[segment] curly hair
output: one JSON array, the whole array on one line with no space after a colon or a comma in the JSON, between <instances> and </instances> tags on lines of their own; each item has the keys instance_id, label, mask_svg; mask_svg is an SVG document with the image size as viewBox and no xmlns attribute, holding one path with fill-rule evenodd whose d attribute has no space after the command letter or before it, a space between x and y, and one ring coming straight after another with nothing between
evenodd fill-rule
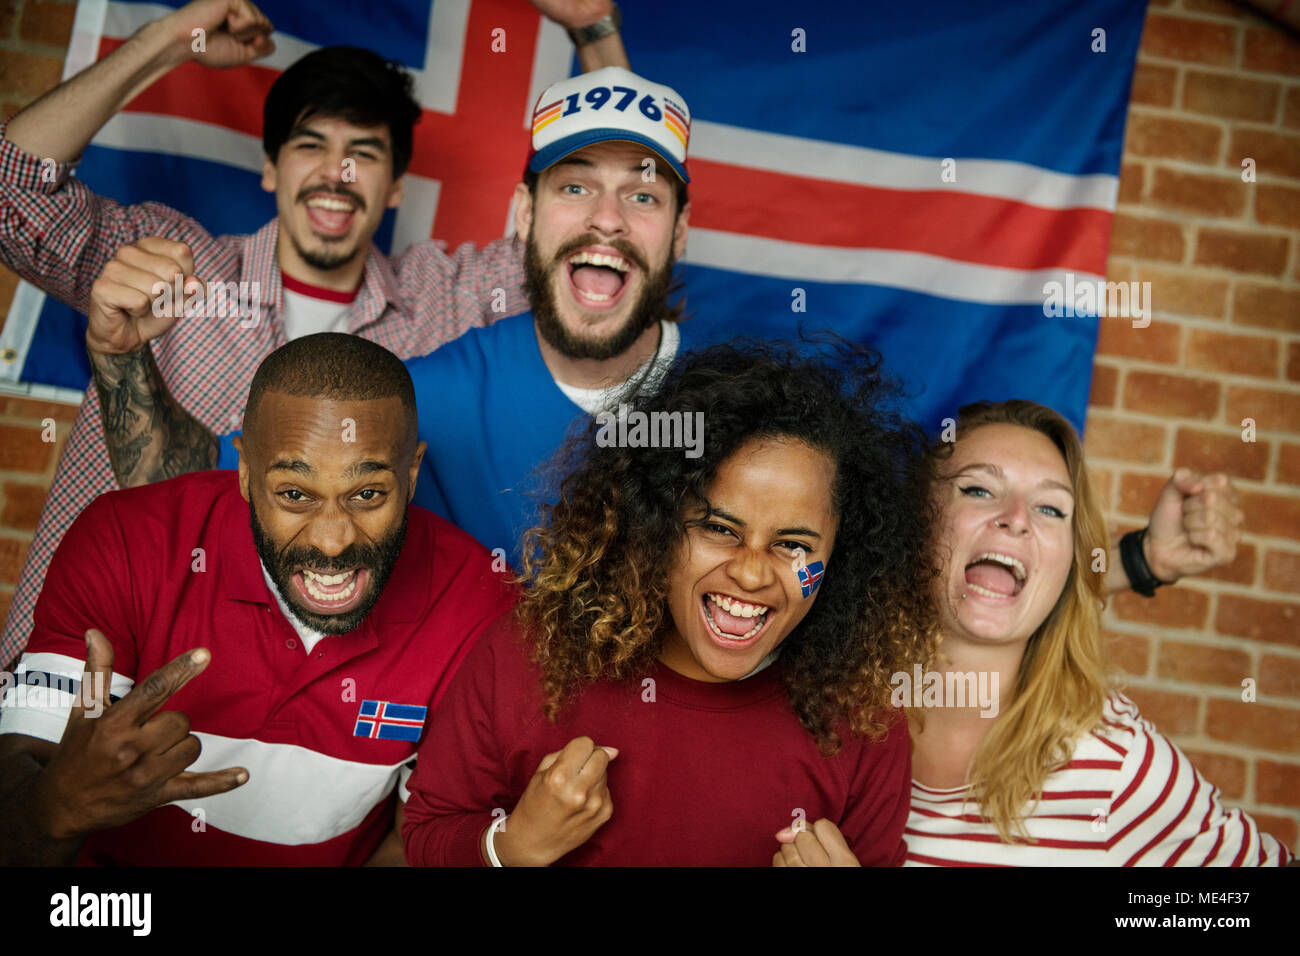
<instances>
[{"instance_id":1,"label":"curly hair","mask_svg":"<svg viewBox=\"0 0 1300 956\"><path fill-rule=\"evenodd\" d=\"M820 337L821 354L801 356L792 345L745 341L712 347L682 359L653 394L631 403L637 411L704 414L705 440L701 455L694 459L673 448L599 447L595 423L572 437L550 468L564 475L555 502L542 506L542 523L525 534L523 582L527 588L515 611L540 669L547 717L554 720L566 699L594 681L633 679L651 670L662 646L670 567L687 530L686 511L702 506L711 515L708 490L722 463L750 440L776 438L799 441L826 454L835 467L831 504L838 521L835 545L815 605L783 642L776 664L796 714L826 754L838 750L842 725L857 735L879 738L898 715L889 706L891 674L932 658L936 641L931 582L936 573L930 550L931 505L920 467L925 441L922 431L891 408L899 388L882 374L879 353L835 338Z\"/></svg>"}]
</instances>

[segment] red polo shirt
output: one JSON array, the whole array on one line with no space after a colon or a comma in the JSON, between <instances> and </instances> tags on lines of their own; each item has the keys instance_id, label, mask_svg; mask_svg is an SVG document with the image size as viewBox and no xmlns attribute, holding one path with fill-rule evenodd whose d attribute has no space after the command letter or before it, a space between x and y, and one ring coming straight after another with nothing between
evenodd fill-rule
<instances>
[{"instance_id":1,"label":"red polo shirt","mask_svg":"<svg viewBox=\"0 0 1300 956\"><path fill-rule=\"evenodd\" d=\"M86 842L83 861L149 865L201 864L359 864L371 854L393 824L393 794L415 755L424 719L481 629L511 605L514 595L485 549L449 522L412 505L403 550L378 602L356 631L322 639L309 655L265 583L235 471L194 473L145 487L102 495L79 516L58 547L35 611L35 626L19 670L81 676L85 659L84 631L97 626L114 644L112 695L116 696L181 653L200 646L211 649L210 665L164 705L187 714L204 750L191 771L245 766L251 779L231 793L160 807L129 825L95 834ZM71 696L24 685L10 691L0 715L0 730L59 741L71 707ZM23 706L18 697L44 691L36 706Z\"/></svg>"}]
</instances>

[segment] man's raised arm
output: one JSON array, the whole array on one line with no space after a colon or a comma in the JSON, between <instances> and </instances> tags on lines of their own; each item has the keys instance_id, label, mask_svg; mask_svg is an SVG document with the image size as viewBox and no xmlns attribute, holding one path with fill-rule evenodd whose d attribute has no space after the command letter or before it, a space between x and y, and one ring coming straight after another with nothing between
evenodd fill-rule
<instances>
[{"instance_id":1,"label":"man's raised arm","mask_svg":"<svg viewBox=\"0 0 1300 956\"><path fill-rule=\"evenodd\" d=\"M113 53L59 85L13 117L5 128L5 138L29 154L62 164L76 160L103 124L152 83L183 62L200 59L207 65L219 68L243 65L273 51L270 22L249 0L198 0L145 25Z\"/></svg>"},{"instance_id":2,"label":"man's raised arm","mask_svg":"<svg viewBox=\"0 0 1300 956\"><path fill-rule=\"evenodd\" d=\"M121 487L131 487L217 466L218 438L176 402L167 389L148 342L167 331L176 320L177 307L159 310L154 289L160 282L171 288L177 275L187 292L203 285L193 274L194 266L190 250L184 244L150 236L120 249L92 286L88 315L87 348L102 410L106 443L116 479Z\"/></svg>"}]
</instances>

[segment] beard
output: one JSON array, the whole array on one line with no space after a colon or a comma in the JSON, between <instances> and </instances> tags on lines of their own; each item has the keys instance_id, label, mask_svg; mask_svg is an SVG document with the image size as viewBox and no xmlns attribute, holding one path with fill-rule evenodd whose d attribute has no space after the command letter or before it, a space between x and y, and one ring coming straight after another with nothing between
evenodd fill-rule
<instances>
[{"instance_id":1,"label":"beard","mask_svg":"<svg viewBox=\"0 0 1300 956\"><path fill-rule=\"evenodd\" d=\"M403 510L401 522L394 532L374 543L365 545L353 544L331 558L316 548L292 547L280 552L257 518L256 509L250 500L250 524L255 545L260 558L284 602L301 624L320 633L333 635L344 634L356 629L376 604L401 552L407 528L407 510ZM369 571L368 591L354 609L340 614L320 614L300 606L292 582L293 573L303 569L324 573L345 572L361 566Z\"/></svg>"},{"instance_id":2,"label":"beard","mask_svg":"<svg viewBox=\"0 0 1300 956\"><path fill-rule=\"evenodd\" d=\"M339 268L353 261L362 251L362 247L359 243L351 248L330 248L346 241L346 237L323 237L313 234L314 238L326 244L325 249L311 250L306 249L293 232L289 231L289 237L296 253L306 264L321 271L328 271ZM357 203L356 216L365 212L366 205L363 197L354 191L338 186L326 189L317 186L302 189L294 201L303 203L309 195L325 193L347 197Z\"/></svg>"},{"instance_id":3,"label":"beard","mask_svg":"<svg viewBox=\"0 0 1300 956\"><path fill-rule=\"evenodd\" d=\"M543 262L531 233L525 251L525 292L531 304L533 316L540 335L549 345L568 358L577 359L607 360L626 352L644 332L668 313L667 302L672 283L673 258L671 253L661 269L652 273L642 255L625 239L604 241L593 235L582 236L561 246L548 264ZM550 276L566 268L564 260L575 251L592 245L608 245L635 263L645 278L645 284L625 323L605 338L590 339L573 333L560 319Z\"/></svg>"}]
</instances>

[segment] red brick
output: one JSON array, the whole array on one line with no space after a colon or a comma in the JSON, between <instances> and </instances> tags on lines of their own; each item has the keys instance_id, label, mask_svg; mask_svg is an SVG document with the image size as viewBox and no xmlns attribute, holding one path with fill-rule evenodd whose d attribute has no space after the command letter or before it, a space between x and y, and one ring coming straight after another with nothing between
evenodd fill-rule
<instances>
[{"instance_id":1,"label":"red brick","mask_svg":"<svg viewBox=\"0 0 1300 956\"><path fill-rule=\"evenodd\" d=\"M1108 469L1099 468L1088 465L1087 470L1092 488L1104 512L1109 512L1112 507L1111 489L1113 484L1113 473Z\"/></svg>"},{"instance_id":2,"label":"red brick","mask_svg":"<svg viewBox=\"0 0 1300 956\"><path fill-rule=\"evenodd\" d=\"M1130 318L1104 317L1099 320L1099 330L1097 354L1128 357L1169 364L1178 363L1179 356L1181 329L1178 323L1156 320L1146 327L1134 328Z\"/></svg>"},{"instance_id":3,"label":"red brick","mask_svg":"<svg viewBox=\"0 0 1300 956\"><path fill-rule=\"evenodd\" d=\"M1214 627L1219 633L1239 636L1254 640L1300 646L1300 603L1258 599L1241 595L1221 594Z\"/></svg>"},{"instance_id":4,"label":"red brick","mask_svg":"<svg viewBox=\"0 0 1300 956\"><path fill-rule=\"evenodd\" d=\"M1287 91L1283 109L1283 126L1300 129L1300 86L1290 86Z\"/></svg>"},{"instance_id":5,"label":"red brick","mask_svg":"<svg viewBox=\"0 0 1300 956\"><path fill-rule=\"evenodd\" d=\"M1300 343L1294 342L1290 342L1287 348L1287 355L1284 370L1284 377L1290 381L1300 381Z\"/></svg>"},{"instance_id":6,"label":"red brick","mask_svg":"<svg viewBox=\"0 0 1300 956\"><path fill-rule=\"evenodd\" d=\"M1300 593L1300 552L1269 549L1265 556L1263 571L1263 584L1267 589L1277 591L1287 591Z\"/></svg>"},{"instance_id":7,"label":"red brick","mask_svg":"<svg viewBox=\"0 0 1300 956\"><path fill-rule=\"evenodd\" d=\"M1204 122L1147 115L1139 112L1140 107L1130 110L1125 143L1125 153L1134 156L1184 160L1205 165L1217 165L1222 137L1219 127Z\"/></svg>"},{"instance_id":8,"label":"red brick","mask_svg":"<svg viewBox=\"0 0 1300 956\"><path fill-rule=\"evenodd\" d=\"M1169 478L1164 475L1147 475L1126 473L1121 476L1118 509L1119 513L1139 516L1144 518L1149 515L1161 491Z\"/></svg>"},{"instance_id":9,"label":"red brick","mask_svg":"<svg viewBox=\"0 0 1300 956\"><path fill-rule=\"evenodd\" d=\"M1149 464L1159 464L1164 461L1165 431L1162 426L1124 421L1101 414L1090 413L1086 423L1086 447L1089 458L1114 459Z\"/></svg>"},{"instance_id":10,"label":"red brick","mask_svg":"<svg viewBox=\"0 0 1300 956\"><path fill-rule=\"evenodd\" d=\"M1243 542L1239 542L1233 559L1228 564L1204 573L1198 576L1208 579L1225 581L1245 585L1252 585L1255 579L1256 559L1256 549L1254 545Z\"/></svg>"},{"instance_id":11,"label":"red brick","mask_svg":"<svg viewBox=\"0 0 1300 956\"><path fill-rule=\"evenodd\" d=\"M1164 640L1160 642L1155 670L1159 677L1184 682L1240 687L1241 679L1252 676L1250 655L1242 650L1211 646L1195 643Z\"/></svg>"},{"instance_id":12,"label":"red brick","mask_svg":"<svg viewBox=\"0 0 1300 956\"><path fill-rule=\"evenodd\" d=\"M1209 371L1273 378L1277 377L1279 361L1279 343L1275 337L1237 335L1201 329L1188 329L1186 366Z\"/></svg>"},{"instance_id":13,"label":"red brick","mask_svg":"<svg viewBox=\"0 0 1300 956\"><path fill-rule=\"evenodd\" d=\"M16 538L2 537L0 541L0 582L11 584L16 584L28 547L28 541Z\"/></svg>"},{"instance_id":14,"label":"red brick","mask_svg":"<svg viewBox=\"0 0 1300 956\"><path fill-rule=\"evenodd\" d=\"M1174 461L1176 465L1190 467L1203 472L1224 472L1235 477L1259 480L1265 479L1271 445L1267 442L1243 442L1240 431L1224 433L1192 428L1180 428L1175 436Z\"/></svg>"},{"instance_id":15,"label":"red brick","mask_svg":"<svg viewBox=\"0 0 1300 956\"><path fill-rule=\"evenodd\" d=\"M45 501L47 490L45 485L5 482L3 486L4 498L3 511L0 511L0 524L12 529L34 531Z\"/></svg>"},{"instance_id":16,"label":"red brick","mask_svg":"<svg viewBox=\"0 0 1300 956\"><path fill-rule=\"evenodd\" d=\"M1297 836L1300 831L1300 823L1293 817L1255 811L1251 813L1260 831L1273 836L1289 847L1294 854L1300 846L1297 841Z\"/></svg>"},{"instance_id":17,"label":"red brick","mask_svg":"<svg viewBox=\"0 0 1300 956\"><path fill-rule=\"evenodd\" d=\"M1127 255L1145 259L1153 259L1171 262L1180 262L1184 259L1185 245L1182 228L1176 224L1152 217L1139 217L1124 213L1117 213L1113 216L1110 255L1115 256Z\"/></svg>"},{"instance_id":18,"label":"red brick","mask_svg":"<svg viewBox=\"0 0 1300 956\"><path fill-rule=\"evenodd\" d=\"M1208 618L1209 597L1204 593L1181 584L1176 587L1162 588L1157 591L1155 597L1148 599L1130 591L1122 592L1114 596L1111 605L1120 619L1147 623L1170 628L1203 628Z\"/></svg>"},{"instance_id":19,"label":"red brick","mask_svg":"<svg viewBox=\"0 0 1300 956\"><path fill-rule=\"evenodd\" d=\"M6 316L19 280L18 275L7 269L0 266L0 315ZM0 322L0 328L4 324Z\"/></svg>"},{"instance_id":20,"label":"red brick","mask_svg":"<svg viewBox=\"0 0 1300 956\"><path fill-rule=\"evenodd\" d=\"M1241 6L1231 0L1182 0L1181 8L1185 11L1191 12L1204 13L1238 19L1250 16Z\"/></svg>"},{"instance_id":21,"label":"red brick","mask_svg":"<svg viewBox=\"0 0 1300 956\"><path fill-rule=\"evenodd\" d=\"M1300 658L1273 654L1264 654L1260 659L1258 689L1261 694L1300 697Z\"/></svg>"},{"instance_id":22,"label":"red brick","mask_svg":"<svg viewBox=\"0 0 1300 956\"><path fill-rule=\"evenodd\" d=\"M1093 374L1089 401L1089 405L1095 406L1112 407L1115 403L1119 372L1114 366L1095 364L1093 368Z\"/></svg>"},{"instance_id":23,"label":"red brick","mask_svg":"<svg viewBox=\"0 0 1300 956\"><path fill-rule=\"evenodd\" d=\"M1285 271L1289 254L1288 238L1284 236L1264 235L1242 231L1202 227L1197 230L1194 261L1198 265L1215 266L1243 273L1281 276Z\"/></svg>"},{"instance_id":24,"label":"red brick","mask_svg":"<svg viewBox=\"0 0 1300 956\"><path fill-rule=\"evenodd\" d=\"M1276 286L1239 281L1235 286L1233 296L1233 322L1277 329L1283 331L1300 332L1300 291L1287 290Z\"/></svg>"},{"instance_id":25,"label":"red brick","mask_svg":"<svg viewBox=\"0 0 1300 956\"><path fill-rule=\"evenodd\" d=\"M1206 702L1205 734L1211 738L1272 751L1289 752L1300 737L1300 709L1246 701L1211 698Z\"/></svg>"},{"instance_id":26,"label":"red brick","mask_svg":"<svg viewBox=\"0 0 1300 956\"><path fill-rule=\"evenodd\" d=\"M1239 386L1229 386L1226 399L1225 416L1227 421L1236 424L1248 417L1254 419L1257 429L1261 431L1269 430L1295 432L1300 432L1300 391L1289 391Z\"/></svg>"},{"instance_id":27,"label":"red brick","mask_svg":"<svg viewBox=\"0 0 1300 956\"><path fill-rule=\"evenodd\" d=\"M1300 445L1283 443L1280 447L1274 475L1275 482L1296 485L1300 485Z\"/></svg>"},{"instance_id":28,"label":"red brick","mask_svg":"<svg viewBox=\"0 0 1300 956\"><path fill-rule=\"evenodd\" d=\"M1300 498L1268 493L1239 490L1239 503L1245 515L1243 527L1249 533L1300 539Z\"/></svg>"},{"instance_id":29,"label":"red brick","mask_svg":"<svg viewBox=\"0 0 1300 956\"><path fill-rule=\"evenodd\" d=\"M1249 70L1300 75L1300 44L1273 26L1255 26L1247 29L1243 54L1243 66Z\"/></svg>"},{"instance_id":30,"label":"red brick","mask_svg":"<svg viewBox=\"0 0 1300 956\"><path fill-rule=\"evenodd\" d=\"M1300 189L1274 184L1256 184L1255 209L1256 220L1263 225L1275 225L1292 229L1300 229Z\"/></svg>"},{"instance_id":31,"label":"red brick","mask_svg":"<svg viewBox=\"0 0 1300 956\"><path fill-rule=\"evenodd\" d=\"M1154 204L1197 215L1238 218L1246 209L1247 185L1237 177L1228 178L1221 175L1203 175L1156 167L1153 172L1150 200Z\"/></svg>"},{"instance_id":32,"label":"red brick","mask_svg":"<svg viewBox=\"0 0 1300 956\"><path fill-rule=\"evenodd\" d=\"M1124 407L1146 414L1175 417L1189 417L1205 420L1214 419L1218 410L1220 385L1212 380L1134 370L1130 370L1126 376L1123 401Z\"/></svg>"},{"instance_id":33,"label":"red brick","mask_svg":"<svg viewBox=\"0 0 1300 956\"><path fill-rule=\"evenodd\" d=\"M50 463L54 445L41 441L41 428L0 424L0 470L6 470L38 473L46 471Z\"/></svg>"},{"instance_id":34,"label":"red brick","mask_svg":"<svg viewBox=\"0 0 1300 956\"><path fill-rule=\"evenodd\" d=\"M1136 703L1143 717L1153 722L1160 731L1167 735L1192 735L1198 732L1201 700L1199 696L1161 691L1146 687L1131 686L1124 689L1124 693Z\"/></svg>"},{"instance_id":35,"label":"red brick","mask_svg":"<svg viewBox=\"0 0 1300 956\"><path fill-rule=\"evenodd\" d=\"M1256 779L1255 786L1255 798L1258 803L1300 807L1300 763L1283 763L1260 759L1256 761L1255 768Z\"/></svg>"},{"instance_id":36,"label":"red brick","mask_svg":"<svg viewBox=\"0 0 1300 956\"><path fill-rule=\"evenodd\" d=\"M0 0L0 39L10 37L18 20L17 16L18 6L17 0ZM0 662L1 667L4 662Z\"/></svg>"},{"instance_id":37,"label":"red brick","mask_svg":"<svg viewBox=\"0 0 1300 956\"><path fill-rule=\"evenodd\" d=\"M1149 672L1151 655L1151 640L1145 636L1125 634L1111 631L1104 631L1107 660L1119 671L1136 676L1144 676Z\"/></svg>"},{"instance_id":38,"label":"red brick","mask_svg":"<svg viewBox=\"0 0 1300 956\"><path fill-rule=\"evenodd\" d=\"M65 47L69 44L75 12L75 6L70 4L27 0L23 12L20 33L22 40L26 42Z\"/></svg>"},{"instance_id":39,"label":"red brick","mask_svg":"<svg viewBox=\"0 0 1300 956\"><path fill-rule=\"evenodd\" d=\"M1243 120L1272 124L1283 89L1279 82L1189 70L1184 79L1182 108L1191 111L1236 120Z\"/></svg>"},{"instance_id":40,"label":"red brick","mask_svg":"<svg viewBox=\"0 0 1300 956\"><path fill-rule=\"evenodd\" d=\"M1256 165L1256 175L1281 176L1300 179L1300 135L1247 128L1237 128L1233 132L1227 151L1226 165L1239 170L1243 158L1254 158Z\"/></svg>"},{"instance_id":41,"label":"red brick","mask_svg":"<svg viewBox=\"0 0 1300 956\"><path fill-rule=\"evenodd\" d=\"M1244 795L1247 769L1246 760L1229 755L1199 750L1187 749L1185 753L1195 767L1209 782L1218 787L1225 798L1239 801Z\"/></svg>"},{"instance_id":42,"label":"red brick","mask_svg":"<svg viewBox=\"0 0 1300 956\"><path fill-rule=\"evenodd\" d=\"M1198 276L1193 269L1165 270L1142 264L1137 271L1136 281L1151 283L1151 307L1153 312L1206 317L1220 319L1226 317L1229 280Z\"/></svg>"},{"instance_id":43,"label":"red brick","mask_svg":"<svg viewBox=\"0 0 1300 956\"><path fill-rule=\"evenodd\" d=\"M1117 200L1118 203L1141 203L1145 180L1145 167L1139 163L1122 163Z\"/></svg>"},{"instance_id":44,"label":"red brick","mask_svg":"<svg viewBox=\"0 0 1300 956\"><path fill-rule=\"evenodd\" d=\"M1166 15L1149 14L1142 34L1141 49L1143 54L1177 60L1223 66L1232 66L1235 60L1238 29L1235 25Z\"/></svg>"},{"instance_id":45,"label":"red brick","mask_svg":"<svg viewBox=\"0 0 1300 956\"><path fill-rule=\"evenodd\" d=\"M1169 107L1173 106L1177 80L1177 71L1176 67L1153 64L1139 60L1136 66L1130 98L1131 103L1161 107Z\"/></svg>"},{"instance_id":46,"label":"red brick","mask_svg":"<svg viewBox=\"0 0 1300 956\"><path fill-rule=\"evenodd\" d=\"M59 83L62 73L62 57L27 53L6 49L0 59L0 90L26 97L36 97L51 89Z\"/></svg>"},{"instance_id":47,"label":"red brick","mask_svg":"<svg viewBox=\"0 0 1300 956\"><path fill-rule=\"evenodd\" d=\"M33 425L39 426L44 419L53 418L57 422L72 423L75 419L80 406L65 403L45 401L22 397L11 397L4 402L3 411L6 416L27 420ZM69 429L56 429L63 433Z\"/></svg>"}]
</instances>

